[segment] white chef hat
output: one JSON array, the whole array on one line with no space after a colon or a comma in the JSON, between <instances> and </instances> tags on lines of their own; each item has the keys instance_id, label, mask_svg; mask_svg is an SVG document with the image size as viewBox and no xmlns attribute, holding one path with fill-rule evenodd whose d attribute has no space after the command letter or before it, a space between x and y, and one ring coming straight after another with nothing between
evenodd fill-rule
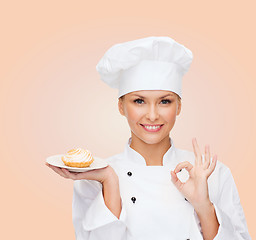
<instances>
[{"instance_id":1,"label":"white chef hat","mask_svg":"<svg viewBox=\"0 0 256 240\"><path fill-rule=\"evenodd\" d=\"M182 94L181 89L183 76L188 70L191 64L193 57L191 50L180 44L170 37L157 37L154 36L116 44L109 48L97 64L96 69L100 73L101 80L113 88L119 89L118 98L130 92L142 90L167 90L177 93L181 98Z\"/></svg>"}]
</instances>

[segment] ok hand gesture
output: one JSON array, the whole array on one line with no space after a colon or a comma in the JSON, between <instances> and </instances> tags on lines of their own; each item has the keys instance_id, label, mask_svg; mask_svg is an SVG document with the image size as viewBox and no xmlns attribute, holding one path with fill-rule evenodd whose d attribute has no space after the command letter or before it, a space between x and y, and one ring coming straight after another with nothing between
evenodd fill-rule
<instances>
[{"instance_id":1,"label":"ok hand gesture","mask_svg":"<svg viewBox=\"0 0 256 240\"><path fill-rule=\"evenodd\" d=\"M176 167L171 173L172 181L177 188L183 195L193 206L197 210L204 206L208 205L210 202L209 197L207 180L214 170L216 166L217 159L217 155L214 155L211 163L210 158L210 152L209 145L205 145L205 156L204 163L199 147L197 143L196 138L193 138L192 141L195 157L195 163L194 167L190 162L187 161L179 163ZM177 173L184 168L189 172L189 178L186 182L182 183L177 176Z\"/></svg>"}]
</instances>

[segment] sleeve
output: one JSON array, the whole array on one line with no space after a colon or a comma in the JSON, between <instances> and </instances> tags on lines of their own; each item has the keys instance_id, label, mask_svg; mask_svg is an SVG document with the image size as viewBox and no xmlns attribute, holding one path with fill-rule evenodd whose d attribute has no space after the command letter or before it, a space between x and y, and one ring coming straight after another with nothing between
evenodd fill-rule
<instances>
[{"instance_id":1,"label":"sleeve","mask_svg":"<svg viewBox=\"0 0 256 240\"><path fill-rule=\"evenodd\" d=\"M252 240L249 234L247 225L243 209L241 205L239 196L237 188L234 181L233 177L229 168L227 168L225 172L224 172L226 176L225 180L221 184L219 195L216 203L213 203L218 221L220 225L219 226L218 232L214 239L215 240L231 239L236 240Z\"/></svg>"},{"instance_id":2,"label":"sleeve","mask_svg":"<svg viewBox=\"0 0 256 240\"><path fill-rule=\"evenodd\" d=\"M72 219L75 232L76 240L105 240L107 235L109 239L122 240L126 240L126 226L125 222L126 216L126 211L124 207L122 201L122 208L121 213L119 219L111 212L105 204L102 191L102 184L96 181L90 180L75 180L73 188L72 215Z\"/></svg>"},{"instance_id":3,"label":"sleeve","mask_svg":"<svg viewBox=\"0 0 256 240\"><path fill-rule=\"evenodd\" d=\"M217 234L213 240L230 240L228 239L237 240L252 240L249 234L247 225L242 206L241 205L239 195L232 175L230 169L227 168L223 175L225 174L224 180L220 184L220 191L216 203L212 202L214 206L217 218L220 225ZM201 235L201 239L203 239L203 235L199 218L195 210L194 211L194 216L197 227Z\"/></svg>"}]
</instances>

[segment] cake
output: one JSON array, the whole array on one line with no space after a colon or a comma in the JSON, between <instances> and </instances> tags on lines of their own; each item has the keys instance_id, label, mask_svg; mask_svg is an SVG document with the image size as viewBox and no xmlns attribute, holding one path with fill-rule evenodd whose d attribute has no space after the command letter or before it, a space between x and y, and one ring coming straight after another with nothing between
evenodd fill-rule
<instances>
[{"instance_id":1,"label":"cake","mask_svg":"<svg viewBox=\"0 0 256 240\"><path fill-rule=\"evenodd\" d=\"M81 167L79 168L85 167L89 167L94 160L94 159L90 151L82 148L76 148L69 150L66 155L61 156L61 160L63 161L66 166L73 167Z\"/></svg>"}]
</instances>

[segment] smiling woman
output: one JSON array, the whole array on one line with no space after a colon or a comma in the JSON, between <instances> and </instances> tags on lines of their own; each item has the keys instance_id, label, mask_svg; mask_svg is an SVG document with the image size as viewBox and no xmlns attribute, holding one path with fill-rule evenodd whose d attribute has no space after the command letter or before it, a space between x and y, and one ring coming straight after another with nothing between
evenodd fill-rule
<instances>
[{"instance_id":1,"label":"smiling woman","mask_svg":"<svg viewBox=\"0 0 256 240\"><path fill-rule=\"evenodd\" d=\"M211 158L210 149L207 144L202 154L195 138L192 138L193 152L176 148L170 135L177 117L181 111L181 86L183 75L189 70L193 57L192 51L168 37L148 37L115 45L108 50L96 66L96 70L100 73L101 79L111 87L118 89L118 107L120 114L127 119L131 132L131 136L128 140L123 152L105 159L107 167L80 173L72 173L67 170L50 166L54 171L63 177L75 180L72 206L73 222L77 240L99 240L103 239L126 240L184 239L201 240L225 240L230 239L251 240L236 186L229 168L218 160L216 154Z\"/></svg>"},{"instance_id":2,"label":"smiling woman","mask_svg":"<svg viewBox=\"0 0 256 240\"><path fill-rule=\"evenodd\" d=\"M136 91L126 94L120 98L118 103L120 114L126 117L131 130L132 141L131 146L135 151L141 152L136 146L140 145L140 148L152 159L146 159L146 163L156 165L162 165L162 155L159 156L159 151L163 153L170 147L169 138L169 134L175 124L176 116L181 112L181 103L178 96L170 91L160 90L145 90L141 91Z\"/></svg>"}]
</instances>

